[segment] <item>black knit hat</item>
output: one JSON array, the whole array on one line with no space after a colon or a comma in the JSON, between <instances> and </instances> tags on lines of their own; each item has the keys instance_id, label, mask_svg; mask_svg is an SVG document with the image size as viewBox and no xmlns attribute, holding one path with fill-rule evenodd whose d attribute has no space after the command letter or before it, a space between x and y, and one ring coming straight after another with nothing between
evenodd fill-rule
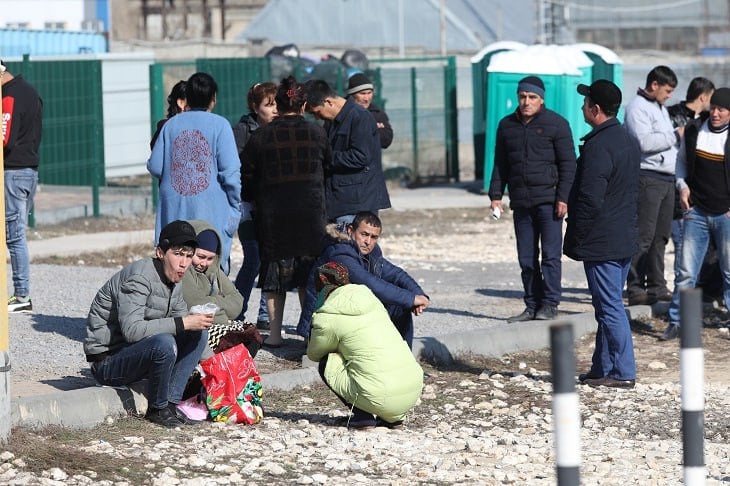
<instances>
[{"instance_id":1,"label":"black knit hat","mask_svg":"<svg viewBox=\"0 0 730 486\"><path fill-rule=\"evenodd\" d=\"M716 106L730 110L730 88L724 87L715 90L710 100L710 104Z\"/></svg>"},{"instance_id":2,"label":"black knit hat","mask_svg":"<svg viewBox=\"0 0 730 486\"><path fill-rule=\"evenodd\" d=\"M348 88L346 92L347 95L351 95L358 92L369 89L375 89L370 79L363 73L356 73L349 78Z\"/></svg>"},{"instance_id":3,"label":"black knit hat","mask_svg":"<svg viewBox=\"0 0 730 486\"><path fill-rule=\"evenodd\" d=\"M518 92L522 91L529 92L537 94L542 98L544 98L545 92L545 87L543 81L539 77L535 76L527 76L519 81L517 89Z\"/></svg>"}]
</instances>

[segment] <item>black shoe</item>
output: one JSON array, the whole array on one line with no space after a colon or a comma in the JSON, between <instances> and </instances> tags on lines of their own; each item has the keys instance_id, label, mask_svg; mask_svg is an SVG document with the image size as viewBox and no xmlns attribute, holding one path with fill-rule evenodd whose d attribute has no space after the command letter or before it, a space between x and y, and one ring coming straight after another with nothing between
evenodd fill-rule
<instances>
[{"instance_id":1,"label":"black shoe","mask_svg":"<svg viewBox=\"0 0 730 486\"><path fill-rule=\"evenodd\" d=\"M269 321L258 320L256 324L256 328L260 330L270 330L270 326Z\"/></svg>"},{"instance_id":2,"label":"black shoe","mask_svg":"<svg viewBox=\"0 0 730 486\"><path fill-rule=\"evenodd\" d=\"M535 311L531 309L526 309L522 313L508 318L507 321L508 323L519 322L531 321L535 319Z\"/></svg>"},{"instance_id":3,"label":"black shoe","mask_svg":"<svg viewBox=\"0 0 730 486\"><path fill-rule=\"evenodd\" d=\"M583 373L578 376L578 378L579 382L583 383L584 382L588 379L597 379L602 377L597 375L592 375L589 371L588 373Z\"/></svg>"},{"instance_id":4,"label":"black shoe","mask_svg":"<svg viewBox=\"0 0 730 486\"><path fill-rule=\"evenodd\" d=\"M582 383L588 385L592 387L596 387L600 386L616 388L634 388L635 384L635 380L620 380L606 376L607 377L595 378L589 378L585 379Z\"/></svg>"},{"instance_id":5,"label":"black shoe","mask_svg":"<svg viewBox=\"0 0 730 486\"><path fill-rule=\"evenodd\" d=\"M534 320L553 320L557 318L558 314L557 306L549 305L544 305L535 313Z\"/></svg>"},{"instance_id":6,"label":"black shoe","mask_svg":"<svg viewBox=\"0 0 730 486\"><path fill-rule=\"evenodd\" d=\"M648 294L645 292L639 292L641 293L629 294L628 301L628 306L641 305L651 305L657 302L657 298L652 294ZM671 294L670 299L671 301Z\"/></svg>"},{"instance_id":7,"label":"black shoe","mask_svg":"<svg viewBox=\"0 0 730 486\"><path fill-rule=\"evenodd\" d=\"M150 421L158 425L168 428L173 428L181 426L183 424L169 407L166 407L161 409L151 408L146 412L145 418Z\"/></svg>"},{"instance_id":8,"label":"black shoe","mask_svg":"<svg viewBox=\"0 0 730 486\"><path fill-rule=\"evenodd\" d=\"M658 339L661 341L667 341L672 340L678 338L680 331L679 325L674 324L669 324L662 334Z\"/></svg>"},{"instance_id":9,"label":"black shoe","mask_svg":"<svg viewBox=\"0 0 730 486\"><path fill-rule=\"evenodd\" d=\"M376 426L379 427L386 427L390 429L401 429L403 426L403 421L401 420L393 422L388 422L378 417L376 420Z\"/></svg>"},{"instance_id":10,"label":"black shoe","mask_svg":"<svg viewBox=\"0 0 730 486\"><path fill-rule=\"evenodd\" d=\"M671 302L672 298L672 291L671 293L668 289L664 289L660 291L655 293L651 293L647 294L650 298L656 299L656 301L667 302Z\"/></svg>"},{"instance_id":11,"label":"black shoe","mask_svg":"<svg viewBox=\"0 0 730 486\"><path fill-rule=\"evenodd\" d=\"M373 415L363 411L356 408L353 412L353 414L348 423L348 428L362 430L367 430L376 427L377 423Z\"/></svg>"},{"instance_id":12,"label":"black shoe","mask_svg":"<svg viewBox=\"0 0 730 486\"><path fill-rule=\"evenodd\" d=\"M200 425L206 421L195 420L188 417L185 413L178 409L177 404L170 402L168 408L172 411L175 416L180 422L181 424L186 425Z\"/></svg>"}]
</instances>

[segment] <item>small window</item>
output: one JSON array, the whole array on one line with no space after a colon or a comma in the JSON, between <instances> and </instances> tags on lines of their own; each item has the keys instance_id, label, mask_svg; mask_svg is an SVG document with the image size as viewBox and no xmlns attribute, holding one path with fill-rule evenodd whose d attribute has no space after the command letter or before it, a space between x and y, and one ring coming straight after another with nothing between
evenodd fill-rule
<instances>
[{"instance_id":1,"label":"small window","mask_svg":"<svg viewBox=\"0 0 730 486\"><path fill-rule=\"evenodd\" d=\"M6 22L6 27L10 29L27 29L31 28L29 22L8 22L7 24Z\"/></svg>"},{"instance_id":2,"label":"small window","mask_svg":"<svg viewBox=\"0 0 730 486\"><path fill-rule=\"evenodd\" d=\"M66 26L66 22L56 22L50 21L52 22L44 22L44 29L51 30L65 30Z\"/></svg>"}]
</instances>

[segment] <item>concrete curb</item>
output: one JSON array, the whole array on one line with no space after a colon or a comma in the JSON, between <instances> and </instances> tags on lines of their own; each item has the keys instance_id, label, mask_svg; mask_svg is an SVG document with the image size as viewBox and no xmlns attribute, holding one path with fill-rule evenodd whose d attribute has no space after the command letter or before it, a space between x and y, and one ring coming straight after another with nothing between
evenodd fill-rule
<instances>
[{"instance_id":1,"label":"concrete curb","mask_svg":"<svg viewBox=\"0 0 730 486\"><path fill-rule=\"evenodd\" d=\"M80 234L57 237L46 240L30 240L28 245L31 258L35 257L75 255L89 251L103 251L126 245L141 244L148 244L151 249L154 242L154 230L145 230L95 233L89 234Z\"/></svg>"},{"instance_id":2,"label":"concrete curb","mask_svg":"<svg viewBox=\"0 0 730 486\"><path fill-rule=\"evenodd\" d=\"M112 418L146 409L146 400L138 387L120 388L98 386L44 395L18 398L11 401L11 427L37 428L50 425L89 428ZM555 321L535 321L502 325L489 329L432 337L415 338L413 346L414 354L425 359L442 363L449 363L466 354L498 357L510 353L548 348L550 326L560 322L568 322L574 326L575 339L595 331L596 325L593 313L582 313L563 317ZM317 383L320 379L317 369L310 361L305 368L262 375L264 389L287 391L299 386ZM666 311L667 305L655 305L653 309L650 305L627 307L630 319L659 314Z\"/></svg>"}]
</instances>

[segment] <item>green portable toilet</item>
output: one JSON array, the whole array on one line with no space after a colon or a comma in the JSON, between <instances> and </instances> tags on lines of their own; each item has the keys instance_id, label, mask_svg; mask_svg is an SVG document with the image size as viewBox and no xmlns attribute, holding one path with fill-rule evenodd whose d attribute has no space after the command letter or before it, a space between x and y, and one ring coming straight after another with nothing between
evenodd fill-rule
<instances>
[{"instance_id":1,"label":"green portable toilet","mask_svg":"<svg viewBox=\"0 0 730 486\"><path fill-rule=\"evenodd\" d=\"M591 80L592 61L580 50L571 46L535 45L519 50L506 51L494 55L487 69L486 116L486 132L484 150L484 190L488 189L494 162L494 151L497 125L503 117L515 111L518 105L516 89L519 80L528 75L536 75L542 79L546 88L545 105L565 117L573 130L575 146L577 151L578 140L586 131L581 109L583 99L576 90L578 84L590 84Z\"/></svg>"},{"instance_id":2,"label":"green portable toilet","mask_svg":"<svg viewBox=\"0 0 730 486\"><path fill-rule=\"evenodd\" d=\"M471 58L472 68L473 110L473 143L475 158L475 179L484 179L484 152L486 132L486 98L488 77L487 76L487 68L493 55L504 51L524 49L526 45L522 43L513 41L499 41L485 47L478 53Z\"/></svg>"},{"instance_id":3,"label":"green portable toilet","mask_svg":"<svg viewBox=\"0 0 730 486\"><path fill-rule=\"evenodd\" d=\"M623 73L623 62L615 52L601 45L589 43L578 43L573 46L584 52L590 59L593 63L591 80L605 79L611 81L622 89Z\"/></svg>"}]
</instances>

